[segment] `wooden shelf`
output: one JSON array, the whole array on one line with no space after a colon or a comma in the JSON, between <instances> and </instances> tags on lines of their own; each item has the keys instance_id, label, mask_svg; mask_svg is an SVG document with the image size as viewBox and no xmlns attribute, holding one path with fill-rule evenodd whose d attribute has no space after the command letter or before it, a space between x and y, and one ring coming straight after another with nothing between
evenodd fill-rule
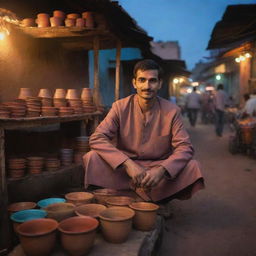
<instances>
[{"instance_id":1,"label":"wooden shelf","mask_svg":"<svg viewBox=\"0 0 256 256\"><path fill-rule=\"evenodd\" d=\"M22 118L0 118L0 128L5 129L17 129L22 128L35 127L52 124L57 123L74 121L85 120L89 120L101 115L102 113L98 111L93 113L77 114L67 116L59 117L36 117L30 118L26 117Z\"/></svg>"}]
</instances>

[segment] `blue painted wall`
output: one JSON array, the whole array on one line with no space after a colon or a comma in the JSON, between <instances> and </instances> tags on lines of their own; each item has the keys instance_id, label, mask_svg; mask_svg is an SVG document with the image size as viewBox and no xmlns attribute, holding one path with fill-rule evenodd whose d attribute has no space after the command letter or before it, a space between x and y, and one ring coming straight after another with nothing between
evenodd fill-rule
<instances>
[{"instance_id":1,"label":"blue painted wall","mask_svg":"<svg viewBox=\"0 0 256 256\"><path fill-rule=\"evenodd\" d=\"M99 74L100 88L103 104L106 106L111 106L114 101L115 79L115 70L116 62L115 64L116 53L116 49L110 50L100 50L99 55ZM140 50L136 48L122 48L121 53L121 60L129 60L138 59L142 58ZM88 55L89 57L89 88L93 88L94 81L93 58L93 51L89 51ZM124 97L123 96L122 68L121 67L120 92L120 98Z\"/></svg>"}]
</instances>

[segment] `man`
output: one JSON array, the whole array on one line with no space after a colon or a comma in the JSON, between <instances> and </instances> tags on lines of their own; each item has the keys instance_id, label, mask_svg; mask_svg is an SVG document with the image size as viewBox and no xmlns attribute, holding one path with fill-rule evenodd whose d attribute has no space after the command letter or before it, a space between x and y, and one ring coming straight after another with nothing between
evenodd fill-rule
<instances>
[{"instance_id":1,"label":"man","mask_svg":"<svg viewBox=\"0 0 256 256\"><path fill-rule=\"evenodd\" d=\"M251 95L250 95L248 100L246 101L244 109L244 112L246 115L251 117L256 115L256 91L255 89Z\"/></svg>"},{"instance_id":2,"label":"man","mask_svg":"<svg viewBox=\"0 0 256 256\"><path fill-rule=\"evenodd\" d=\"M225 107L228 103L228 97L224 90L223 84L219 84L217 87L217 91L214 97L215 113L216 113L215 118L216 118L215 123L215 131L217 136L221 137L223 132L224 126L224 121Z\"/></svg>"},{"instance_id":3,"label":"man","mask_svg":"<svg viewBox=\"0 0 256 256\"><path fill-rule=\"evenodd\" d=\"M200 110L201 100L200 95L196 92L197 88L195 87L193 87L193 91L189 94L188 95L186 101L186 109L187 107L189 121L191 125L192 126L194 127L196 123L197 119L197 115L199 108Z\"/></svg>"},{"instance_id":4,"label":"man","mask_svg":"<svg viewBox=\"0 0 256 256\"><path fill-rule=\"evenodd\" d=\"M100 124L90 138L90 146L92 150L84 156L85 176L85 188L90 184L115 189L143 188L144 192L151 201L163 202L163 200L169 200L173 198L189 198L194 193L203 187L203 180L200 170L196 161L191 159L193 154L193 149L186 131L183 126L180 115L180 109L174 104L157 96L157 91L161 88L162 80L161 81L162 72L158 64L151 60L144 60L139 62L135 65L134 72L133 85L137 92L136 94L117 101L113 104L111 109L106 117Z\"/></svg>"}]
</instances>

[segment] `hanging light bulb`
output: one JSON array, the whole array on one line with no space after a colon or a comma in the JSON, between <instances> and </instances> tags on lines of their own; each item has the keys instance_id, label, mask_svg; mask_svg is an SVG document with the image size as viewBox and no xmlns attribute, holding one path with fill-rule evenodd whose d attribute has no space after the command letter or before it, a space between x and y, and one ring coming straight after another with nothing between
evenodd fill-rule
<instances>
[{"instance_id":1,"label":"hanging light bulb","mask_svg":"<svg viewBox=\"0 0 256 256\"><path fill-rule=\"evenodd\" d=\"M179 79L178 78L174 78L173 81L174 85L175 84L179 83Z\"/></svg>"},{"instance_id":2,"label":"hanging light bulb","mask_svg":"<svg viewBox=\"0 0 256 256\"><path fill-rule=\"evenodd\" d=\"M235 60L237 63L241 63L239 62L241 61L239 57L235 58Z\"/></svg>"},{"instance_id":3,"label":"hanging light bulb","mask_svg":"<svg viewBox=\"0 0 256 256\"><path fill-rule=\"evenodd\" d=\"M252 56L248 51L244 56L247 58L251 58Z\"/></svg>"},{"instance_id":4,"label":"hanging light bulb","mask_svg":"<svg viewBox=\"0 0 256 256\"><path fill-rule=\"evenodd\" d=\"M240 60L241 61L245 61L245 57L242 55L239 56Z\"/></svg>"}]
</instances>

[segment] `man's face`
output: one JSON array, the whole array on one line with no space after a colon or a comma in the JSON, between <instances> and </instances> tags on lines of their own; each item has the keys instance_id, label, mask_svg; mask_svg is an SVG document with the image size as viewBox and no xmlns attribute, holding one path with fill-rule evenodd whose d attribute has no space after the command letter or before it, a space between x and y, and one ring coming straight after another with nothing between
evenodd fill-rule
<instances>
[{"instance_id":1,"label":"man's face","mask_svg":"<svg viewBox=\"0 0 256 256\"><path fill-rule=\"evenodd\" d=\"M133 79L133 85L134 87L137 91L138 96L144 99L149 100L154 98L155 97L156 97L158 91L161 87L162 84L162 80L158 78L158 70L149 70L141 71L143 70L138 70L136 76L137 77Z\"/></svg>"}]
</instances>

